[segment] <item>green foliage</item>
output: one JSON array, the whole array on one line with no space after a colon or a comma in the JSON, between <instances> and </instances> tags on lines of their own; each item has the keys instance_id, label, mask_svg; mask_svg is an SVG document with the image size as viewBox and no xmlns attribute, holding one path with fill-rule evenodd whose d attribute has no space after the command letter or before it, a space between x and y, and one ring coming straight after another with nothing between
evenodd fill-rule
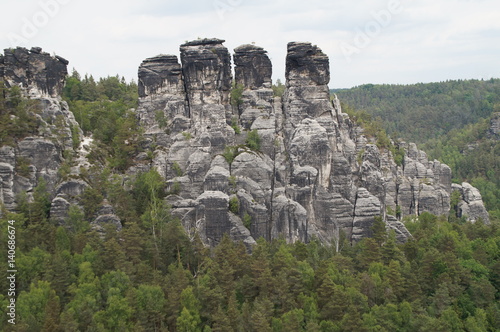
<instances>
[{"instance_id":1,"label":"green foliage","mask_svg":"<svg viewBox=\"0 0 500 332\"><path fill-rule=\"evenodd\" d=\"M241 134L241 128L238 123L238 118L236 117L232 117L231 122L231 126L237 135Z\"/></svg>"},{"instance_id":2,"label":"green foliage","mask_svg":"<svg viewBox=\"0 0 500 332\"><path fill-rule=\"evenodd\" d=\"M236 146L226 146L222 155L230 165L231 165L234 160L239 153L239 148Z\"/></svg>"},{"instance_id":3,"label":"green foliage","mask_svg":"<svg viewBox=\"0 0 500 332\"><path fill-rule=\"evenodd\" d=\"M72 125L70 125L70 128L72 140L72 146L74 150L77 150L79 148L80 144L80 140L78 128Z\"/></svg>"},{"instance_id":4,"label":"green foliage","mask_svg":"<svg viewBox=\"0 0 500 332\"><path fill-rule=\"evenodd\" d=\"M383 246L382 245L385 241L387 237L387 233L386 229L385 224L381 216L375 216L373 224L371 228L372 236L373 238L379 246Z\"/></svg>"},{"instance_id":5,"label":"green foliage","mask_svg":"<svg viewBox=\"0 0 500 332\"><path fill-rule=\"evenodd\" d=\"M355 123L359 125L363 128L363 132L367 137L372 138L375 142L378 148L390 150L395 156L396 152L400 153L391 141L384 128L383 127L382 119L378 117L374 119L371 114L370 114L364 110L357 110L347 105L343 104L342 108L344 112L346 112ZM397 162L403 162L398 158ZM404 150L402 153L404 154ZM359 160L359 154L358 157Z\"/></svg>"},{"instance_id":6,"label":"green foliage","mask_svg":"<svg viewBox=\"0 0 500 332\"><path fill-rule=\"evenodd\" d=\"M230 211L234 214L239 214L240 203L238 198L236 197L238 196L232 196L229 201L229 205L228 206Z\"/></svg>"},{"instance_id":7,"label":"green foliage","mask_svg":"<svg viewBox=\"0 0 500 332\"><path fill-rule=\"evenodd\" d=\"M125 79L118 76L109 76L105 78L101 78L96 82L93 77L85 75L83 80L77 71L73 69L72 75L67 78L66 84L63 90L63 98L66 100L71 102L79 100L86 101L94 101L100 99L104 100L119 101L126 103L131 103L132 108L137 106L138 95L137 84L133 82L129 83L126 83Z\"/></svg>"},{"instance_id":8,"label":"green foliage","mask_svg":"<svg viewBox=\"0 0 500 332\"><path fill-rule=\"evenodd\" d=\"M242 219L243 221L244 226L248 229L250 229L252 223L252 219L250 215L245 211L245 212Z\"/></svg>"},{"instance_id":9,"label":"green foliage","mask_svg":"<svg viewBox=\"0 0 500 332\"><path fill-rule=\"evenodd\" d=\"M412 142L423 143L432 138L436 138L454 129L459 129L469 124L475 123L482 118L487 118L495 109L496 105L500 103L500 79L493 79L489 80L460 80L435 83L404 85L379 85L367 84L353 88L334 91L340 100L349 105L358 109L363 109L375 118L380 118L386 131L392 136L397 133L407 140Z\"/></svg>"},{"instance_id":10,"label":"green foliage","mask_svg":"<svg viewBox=\"0 0 500 332\"><path fill-rule=\"evenodd\" d=\"M192 139L192 134L189 132L182 132L183 137L184 135L185 140L190 141L188 140Z\"/></svg>"},{"instance_id":11,"label":"green foliage","mask_svg":"<svg viewBox=\"0 0 500 332\"><path fill-rule=\"evenodd\" d=\"M40 224L45 223L48 219L50 210L51 202L51 198L49 193L47 190L47 184L44 178L40 177L38 180L38 183L33 192L33 198L32 202L27 202L26 196L22 197L22 195L18 201L18 211L24 215L27 219L27 224Z\"/></svg>"},{"instance_id":12,"label":"green foliage","mask_svg":"<svg viewBox=\"0 0 500 332\"><path fill-rule=\"evenodd\" d=\"M29 159L25 157L19 156L16 159L16 165L15 170L18 175L25 177L29 177L30 171L30 166L31 164Z\"/></svg>"},{"instance_id":13,"label":"green foliage","mask_svg":"<svg viewBox=\"0 0 500 332\"><path fill-rule=\"evenodd\" d=\"M94 217L100 205L104 198L101 192L97 189L89 186L85 188L85 189L81 196L80 200L83 206L85 213L85 218L90 219Z\"/></svg>"},{"instance_id":14,"label":"green foliage","mask_svg":"<svg viewBox=\"0 0 500 332\"><path fill-rule=\"evenodd\" d=\"M140 284L135 295L137 311L137 316L142 327L147 330L155 330L160 329L164 324L164 317L165 295L160 286L154 285Z\"/></svg>"},{"instance_id":15,"label":"green foliage","mask_svg":"<svg viewBox=\"0 0 500 332\"><path fill-rule=\"evenodd\" d=\"M164 111L160 110L156 111L155 112L155 119L159 126L161 130L162 129L168 126L168 121L165 115Z\"/></svg>"},{"instance_id":16,"label":"green foliage","mask_svg":"<svg viewBox=\"0 0 500 332\"><path fill-rule=\"evenodd\" d=\"M129 84L117 76L102 78L96 83L92 76L81 79L79 74L74 70L72 75L67 79L67 83L63 91L63 98L68 102L69 106L85 135L92 135L96 144L90 156L94 158L93 162L99 162L119 171L124 171L130 166L134 155L141 151L140 144L142 133L137 121L135 114L131 109L137 107L137 85L133 82ZM79 145L76 128L72 130L73 146L75 149Z\"/></svg>"},{"instance_id":17,"label":"green foliage","mask_svg":"<svg viewBox=\"0 0 500 332\"><path fill-rule=\"evenodd\" d=\"M178 177L182 176L183 172L179 164L175 161L174 161L172 165L172 170L175 176Z\"/></svg>"},{"instance_id":18,"label":"green foliage","mask_svg":"<svg viewBox=\"0 0 500 332\"><path fill-rule=\"evenodd\" d=\"M181 191L181 186L179 181L174 181L170 189L169 194L174 195L178 195Z\"/></svg>"},{"instance_id":19,"label":"green foliage","mask_svg":"<svg viewBox=\"0 0 500 332\"><path fill-rule=\"evenodd\" d=\"M32 282L29 292L21 292L17 301L18 325L25 326L30 331L37 331L42 330L46 322L50 318L50 314L54 314L58 317L59 312L49 312L51 300L59 303L59 299L55 294L54 290L51 289L49 281L38 281L36 284Z\"/></svg>"},{"instance_id":20,"label":"green foliage","mask_svg":"<svg viewBox=\"0 0 500 332\"><path fill-rule=\"evenodd\" d=\"M31 100L24 97L20 88L16 86L7 89L1 80L0 83L0 146L5 145L13 145L18 140L30 135L37 134L38 126L37 114L40 114L41 110L40 103L38 100Z\"/></svg>"},{"instance_id":21,"label":"green foliage","mask_svg":"<svg viewBox=\"0 0 500 332\"><path fill-rule=\"evenodd\" d=\"M398 145L391 144L389 147L389 149L392 153L396 165L401 166L403 165L403 163L405 155L405 150Z\"/></svg>"},{"instance_id":22,"label":"green foliage","mask_svg":"<svg viewBox=\"0 0 500 332\"><path fill-rule=\"evenodd\" d=\"M500 142L488 136L490 119L484 119L475 124L469 125L461 129L455 129L438 139L429 140L423 147L428 153L431 158L435 158L449 165L452 170L453 177L453 181L458 182L467 181L480 190L486 208L493 216L500 215L500 177L500 169L496 166L500 164Z\"/></svg>"},{"instance_id":23,"label":"green foliage","mask_svg":"<svg viewBox=\"0 0 500 332\"><path fill-rule=\"evenodd\" d=\"M89 230L90 227L87 221L84 220L85 215L81 209L78 206L74 205L70 205L68 213L67 224L70 230L74 233L83 233Z\"/></svg>"},{"instance_id":24,"label":"green foliage","mask_svg":"<svg viewBox=\"0 0 500 332\"><path fill-rule=\"evenodd\" d=\"M248 132L247 133L247 137L245 143L247 147L255 151L259 151L261 146L261 139L258 133L258 131L259 130L255 129Z\"/></svg>"},{"instance_id":25,"label":"green foliage","mask_svg":"<svg viewBox=\"0 0 500 332\"><path fill-rule=\"evenodd\" d=\"M363 160L363 158L365 151L364 149L360 149L362 150L358 151L357 156L357 162L360 166L362 164Z\"/></svg>"},{"instance_id":26,"label":"green foliage","mask_svg":"<svg viewBox=\"0 0 500 332\"><path fill-rule=\"evenodd\" d=\"M500 218L500 171L497 166L500 162L500 143L489 134L490 119L493 113L500 111L500 79L484 80L463 80L424 84L406 85L365 85L351 89L336 91L337 96L343 101L343 109L357 122L363 126L368 135L375 138L378 146L388 148L392 153L397 164L401 166L404 159L404 150L389 143L385 134L381 132L382 128L394 137L401 136L404 140L420 143L431 159L436 159L447 164L452 170L453 182L467 181L479 189L491 218ZM364 111L356 111L352 108L362 109Z\"/></svg>"},{"instance_id":27,"label":"green foliage","mask_svg":"<svg viewBox=\"0 0 500 332\"><path fill-rule=\"evenodd\" d=\"M237 186L237 180L236 176L232 175L228 178L229 185L233 191L235 191Z\"/></svg>"},{"instance_id":28,"label":"green foliage","mask_svg":"<svg viewBox=\"0 0 500 332\"><path fill-rule=\"evenodd\" d=\"M285 89L285 85L282 83L280 79L277 79L275 84L272 85L272 87L273 93L275 97L282 97L284 93Z\"/></svg>"},{"instance_id":29,"label":"green foliage","mask_svg":"<svg viewBox=\"0 0 500 332\"><path fill-rule=\"evenodd\" d=\"M500 225L450 223L426 212L407 225L414 237L405 244L396 244L394 231L387 234L381 217L376 219L372 230L374 235L338 252L323 246L318 242L287 244L284 240L258 241L250 255L242 243L234 243L225 235L217 247L207 251L196 239L191 240L180 223L172 219L166 206L162 206L163 186L155 172L139 175L133 184L132 197L135 202L145 201L140 223L127 222L119 237L109 234L104 238L94 236L84 224L82 211L75 207L71 208L71 227L51 227L53 247L42 248L38 238L31 236L30 228L19 227L18 268L18 327L27 330L104 330L108 331L149 330L206 331L233 330L320 331L442 331L466 329L473 331L495 330L498 325L500 290ZM9 218L22 219L21 214L0 218L0 228L5 229ZM246 227L250 227L251 219L246 212L243 218ZM109 183L103 187L105 195L110 190Z\"/></svg>"},{"instance_id":30,"label":"green foliage","mask_svg":"<svg viewBox=\"0 0 500 332\"><path fill-rule=\"evenodd\" d=\"M142 215L146 210L147 206L156 200L161 200L166 196L164 185L164 180L161 175L153 168L146 172L138 174L133 184L132 192L133 196L138 198L136 201L136 210L138 215Z\"/></svg>"},{"instance_id":31,"label":"green foliage","mask_svg":"<svg viewBox=\"0 0 500 332\"><path fill-rule=\"evenodd\" d=\"M244 86L240 84L236 84L234 81L230 93L230 104L235 107L237 107L243 103L242 95L243 95L244 90Z\"/></svg>"}]
</instances>

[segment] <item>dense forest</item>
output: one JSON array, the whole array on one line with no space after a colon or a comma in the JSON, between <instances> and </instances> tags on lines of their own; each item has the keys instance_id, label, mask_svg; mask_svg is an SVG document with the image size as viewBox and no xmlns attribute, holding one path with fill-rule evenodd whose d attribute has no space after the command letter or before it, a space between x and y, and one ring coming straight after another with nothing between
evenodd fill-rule
<instances>
[{"instance_id":1,"label":"dense forest","mask_svg":"<svg viewBox=\"0 0 500 332\"><path fill-rule=\"evenodd\" d=\"M490 133L490 123L496 112L500 112L500 79L484 80L464 80L412 85L375 85L369 84L350 89L334 91L344 104L344 110L369 129L377 128L377 132L381 133L380 129L384 129L396 141L401 139L420 143L420 148L427 152L429 157L445 163L451 167L454 182L459 183L466 180L479 189L491 217L500 221L500 146L498 137L493 137Z\"/></svg>"},{"instance_id":2,"label":"dense forest","mask_svg":"<svg viewBox=\"0 0 500 332\"><path fill-rule=\"evenodd\" d=\"M448 133L451 129L458 129L488 117L494 112L500 111L500 79L492 79L488 80L462 80L433 83L423 83L408 85L381 85L367 84L349 89L332 90L342 102L356 109L365 111L372 115L374 119L378 119L382 122L385 129L391 137L401 137L408 141L422 144L433 138L437 138Z\"/></svg>"},{"instance_id":3,"label":"dense forest","mask_svg":"<svg viewBox=\"0 0 500 332\"><path fill-rule=\"evenodd\" d=\"M234 243L227 237L213 250L206 249L197 238L190 239L178 221L170 217L167 207L161 205L164 192L155 170L138 177L126 192L114 181L104 181L99 189L115 200L124 202L122 215L130 215L121 233L109 228L103 234L90 229L84 213L76 207L72 208L66 228L49 223L46 206L48 201L42 184L37 188L33 202L21 205L16 213L3 213L1 228L6 229L8 220L16 220L17 234L17 292L17 324L4 331L304 331L494 331L500 329L500 228L498 222L490 225L453 222L425 213L416 220L406 220L406 225L415 238L404 244L396 244L394 232L387 234L380 218L373 226L373 237L365 239L353 246L341 242L339 252L314 240L307 244L299 242L290 245L278 239L269 243L261 239L250 256L242 243ZM5 260L1 260L1 289L8 289ZM7 303L3 293L0 298L2 310L6 310ZM2 247L6 247L7 233L2 232ZM5 327L7 316L2 314L0 324Z\"/></svg>"},{"instance_id":4,"label":"dense forest","mask_svg":"<svg viewBox=\"0 0 500 332\"><path fill-rule=\"evenodd\" d=\"M2 210L0 248L7 248L9 224L15 225L17 278L16 325L7 324L8 299L3 291L0 295L2 331L333 331L496 331L500 329L500 224L494 220L490 225L467 223L453 215L437 217L427 213L403 220L414 238L404 244L396 243L394 232L387 232L381 218L377 218L372 229L373 236L353 245L341 239L338 245L324 246L317 239L289 244L277 238L269 243L260 238L251 253L243 243L235 243L225 236L215 249L206 248L198 237L189 237L178 220L172 217L164 199L167 194L165 183L154 169L131 177L122 174L141 150L141 131L130 109L137 105L137 86L113 76L96 81L91 77L82 78L75 70L68 80L63 94L83 131L93 136L95 144L89 155L94 167L80 176L90 185L71 208L65 226L55 225L49 217L50 201L44 181L40 181L33 193L33 201L20 194L16 212ZM28 120L36 109L15 90L5 90L6 102L0 103L2 125L24 115ZM112 204L124 226L119 233L112 227L99 230L91 228L89 222L104 198ZM371 130L380 145L393 147L380 124L360 115L359 122ZM0 261L0 289L9 289L7 258ZM4 139L27 136L33 126L27 125Z\"/></svg>"}]
</instances>

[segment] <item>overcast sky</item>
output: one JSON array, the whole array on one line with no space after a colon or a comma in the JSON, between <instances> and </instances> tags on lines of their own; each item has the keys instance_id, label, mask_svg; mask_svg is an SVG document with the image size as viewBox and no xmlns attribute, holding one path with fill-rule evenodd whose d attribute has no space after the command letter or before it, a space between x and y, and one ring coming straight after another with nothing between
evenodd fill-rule
<instances>
[{"instance_id":1,"label":"overcast sky","mask_svg":"<svg viewBox=\"0 0 500 332\"><path fill-rule=\"evenodd\" d=\"M286 46L289 41L308 41L319 46L330 58L331 75L330 88L345 88L367 83L397 83L402 84L443 81L449 79L459 79L500 77L500 1L496 0L320 0L202 0L188 1L158 0L142 1L122 0L118 1L92 0L0 0L3 15L0 21L0 45L2 49L21 45L26 47L39 46L45 50L70 60L69 71L74 67L82 74L87 73L99 77L118 74L137 81L137 69L143 59L162 53L179 55L179 45L189 40L214 37L226 40L224 44L232 52L238 45L253 43L266 49L273 63L273 80L284 78Z\"/></svg>"}]
</instances>

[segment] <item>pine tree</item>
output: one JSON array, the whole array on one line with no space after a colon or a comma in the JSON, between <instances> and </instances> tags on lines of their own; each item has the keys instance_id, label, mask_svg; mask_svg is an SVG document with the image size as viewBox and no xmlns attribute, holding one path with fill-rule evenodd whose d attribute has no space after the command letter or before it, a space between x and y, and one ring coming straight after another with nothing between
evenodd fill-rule
<instances>
[{"instance_id":1,"label":"pine tree","mask_svg":"<svg viewBox=\"0 0 500 332\"><path fill-rule=\"evenodd\" d=\"M385 241L386 241L387 237L386 225L381 216L376 216L375 215L373 224L371 228L372 236L372 237L375 241L380 248Z\"/></svg>"},{"instance_id":2,"label":"pine tree","mask_svg":"<svg viewBox=\"0 0 500 332\"><path fill-rule=\"evenodd\" d=\"M231 322L228 316L221 306L219 305L215 314L213 317L214 324L213 322L212 331L215 332L231 332L235 330L231 327Z\"/></svg>"},{"instance_id":3,"label":"pine tree","mask_svg":"<svg viewBox=\"0 0 500 332\"><path fill-rule=\"evenodd\" d=\"M164 293L160 286L141 284L135 293L134 300L136 311L136 318L140 326L146 330L159 331L163 329L165 315L164 308L166 301Z\"/></svg>"},{"instance_id":4,"label":"pine tree","mask_svg":"<svg viewBox=\"0 0 500 332\"><path fill-rule=\"evenodd\" d=\"M271 301L267 298L262 296L260 296L255 300L253 310L251 311L250 322L250 331L261 332L271 332L271 318L273 315L273 305Z\"/></svg>"}]
</instances>

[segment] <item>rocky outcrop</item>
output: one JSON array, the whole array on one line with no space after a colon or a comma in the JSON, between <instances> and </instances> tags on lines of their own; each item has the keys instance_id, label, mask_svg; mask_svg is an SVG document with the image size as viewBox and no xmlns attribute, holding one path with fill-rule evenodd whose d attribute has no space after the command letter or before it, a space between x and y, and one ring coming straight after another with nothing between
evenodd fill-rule
<instances>
[{"instance_id":1,"label":"rocky outcrop","mask_svg":"<svg viewBox=\"0 0 500 332\"><path fill-rule=\"evenodd\" d=\"M52 57L49 53L44 52L38 47L34 47L29 50L25 48L19 47L14 49L4 49L4 57L0 57L0 81L4 81L8 87L14 86L18 86L25 90L30 96L35 98L44 96L47 97L55 97L59 96L64 85L67 72L68 61L59 56Z\"/></svg>"},{"instance_id":2,"label":"rocky outcrop","mask_svg":"<svg viewBox=\"0 0 500 332\"><path fill-rule=\"evenodd\" d=\"M164 178L169 195L165 199L192 238L197 234L208 245L216 245L225 233L251 247L259 236L268 239L283 237L289 242L317 239L325 243L336 244L341 237L353 243L371 234L371 228L376 216L380 216L401 243L411 237L401 220L406 215L417 216L426 211L439 215L448 214L452 189L461 193L460 213L472 221L489 219L478 191L466 183L452 188L450 167L432 160L413 143L398 143L398 148L405 151L403 160L397 164L388 147L380 147L342 110L338 98L331 100L328 85L330 78L329 58L319 48L309 43L293 42L288 44L286 63L286 89L283 97L275 97L271 85L272 66L266 51L255 45L242 45L234 50L234 86L232 75L230 54L221 39L199 39L180 45L180 59L175 55L160 55L144 60L139 68L139 103L136 113L144 131L145 147L154 151L150 167L146 162L146 154L137 157L142 163L131 168L128 176L154 166ZM0 60L0 75L10 85L18 85L41 102L39 134L19 140L14 147L0 147L0 196L4 205L11 209L15 206L15 195L21 191L31 192L41 176L45 179L53 195L51 218L56 224L63 224L69 209L88 185L72 176L64 181L57 174L64 160L62 151L73 148L71 137L81 133L67 106L59 97L66 72L66 61L59 57L53 58L35 48L10 50ZM105 202L91 224L101 233L110 225L119 231L122 224L109 203ZM82 166L87 167L85 147L91 140L85 139L75 157ZM23 162L23 172L16 171ZM76 176L78 166L71 170Z\"/></svg>"},{"instance_id":3,"label":"rocky outcrop","mask_svg":"<svg viewBox=\"0 0 500 332\"><path fill-rule=\"evenodd\" d=\"M499 140L500 138L500 112L497 112L492 114L490 122L489 135L491 137L494 139Z\"/></svg>"},{"instance_id":4,"label":"rocky outcrop","mask_svg":"<svg viewBox=\"0 0 500 332\"><path fill-rule=\"evenodd\" d=\"M461 199L457 207L457 217L464 217L471 222L475 222L480 220L484 223L489 224L489 216L483 203L481 195L478 189L466 182L463 182L461 185L457 184L452 184L452 191L459 191Z\"/></svg>"},{"instance_id":5,"label":"rocky outcrop","mask_svg":"<svg viewBox=\"0 0 500 332\"><path fill-rule=\"evenodd\" d=\"M101 206L97 213L97 217L91 223L91 228L95 230L103 237L108 229L108 227L113 230L118 231L122 230L122 225L120 219L116 214L112 206L106 200L103 201Z\"/></svg>"},{"instance_id":6,"label":"rocky outcrop","mask_svg":"<svg viewBox=\"0 0 500 332\"><path fill-rule=\"evenodd\" d=\"M45 181L48 189L53 197L57 196L57 187L63 182L58 172L65 161L64 151L73 150L74 138L81 137L81 131L68 106L60 97L67 73L67 67L68 61L58 56L53 57L39 48L35 47L30 50L24 48L6 49L4 56L0 58L0 79L8 87L19 86L23 94L33 100L30 104L29 112L36 116L38 127L36 133L16 141L13 146L0 146L0 201L9 209L16 208L15 196L22 192L27 192L29 198L42 177ZM54 213L55 218L59 223L69 205L68 201L64 202L64 197L59 197L51 209Z\"/></svg>"},{"instance_id":7,"label":"rocky outcrop","mask_svg":"<svg viewBox=\"0 0 500 332\"><path fill-rule=\"evenodd\" d=\"M221 153L225 146L231 144L234 131L228 126L228 121L231 117L231 108L229 104L229 95L232 80L231 69L231 58L227 48L222 45L225 40L215 39L200 39L182 44L180 48L182 69L184 79L191 126L188 132L198 139L201 144Z\"/></svg>"},{"instance_id":8,"label":"rocky outcrop","mask_svg":"<svg viewBox=\"0 0 500 332\"><path fill-rule=\"evenodd\" d=\"M161 134L169 121L171 122L173 132L180 132L189 127L181 125L187 121L188 116L187 112L185 90L181 67L176 56L170 55L161 55L144 60L139 68L138 77L138 83L140 106L137 111L139 117L142 125L148 129L148 133L154 133ZM146 110L155 110L155 112L149 112Z\"/></svg>"},{"instance_id":9,"label":"rocky outcrop","mask_svg":"<svg viewBox=\"0 0 500 332\"><path fill-rule=\"evenodd\" d=\"M263 87L267 88L271 88L272 82L271 78L272 74L272 65L267 53L263 48L253 45L243 45L234 49L235 81L236 85L240 85L252 90L258 89Z\"/></svg>"},{"instance_id":10,"label":"rocky outcrop","mask_svg":"<svg viewBox=\"0 0 500 332\"><path fill-rule=\"evenodd\" d=\"M258 236L268 239L283 236L289 242L310 240L314 236L326 243L335 243L342 232L352 243L370 234L375 216L382 216L388 229L394 230L399 241L404 241L411 236L400 220L406 215L417 215L425 211L441 215L449 212L451 185L451 172L449 167L436 161L429 161L425 153L418 150L415 144L400 143L399 148L406 151L403 162L398 166L389 150L378 148L342 110L337 99L330 101L328 83L330 79L329 59L316 45L296 42L289 43L286 64L286 89L283 98L274 97L271 87L272 66L266 51L256 45L243 45L234 49L235 83L231 94L231 67L229 54L220 39L201 39L181 45L180 66L175 56L160 56L145 60L139 70L140 93L139 118L153 136L155 126L161 125L153 112L163 109L165 130L155 132L158 145L154 165L166 177L169 190L174 193L166 199L191 235L197 232L206 243L215 245L225 233L251 244ZM247 134L257 132L261 142L248 142ZM157 107L151 105L154 100L164 102Z\"/></svg>"}]
</instances>

